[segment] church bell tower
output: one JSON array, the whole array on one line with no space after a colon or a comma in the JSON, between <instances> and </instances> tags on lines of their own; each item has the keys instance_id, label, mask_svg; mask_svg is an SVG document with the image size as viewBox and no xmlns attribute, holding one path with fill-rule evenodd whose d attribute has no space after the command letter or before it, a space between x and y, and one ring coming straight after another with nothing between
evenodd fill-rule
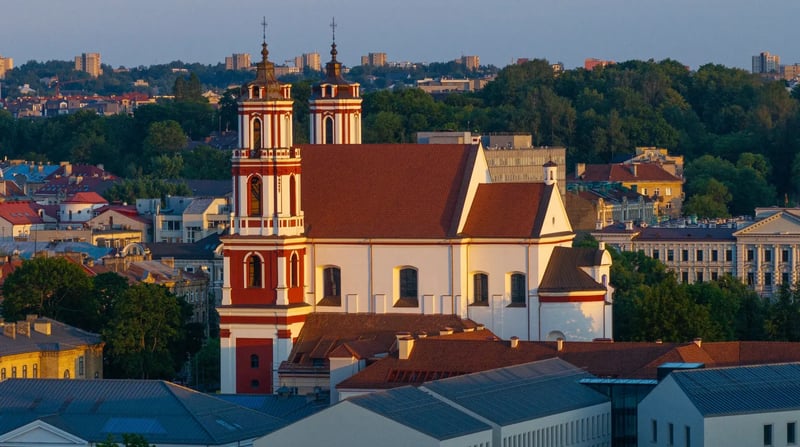
<instances>
[{"instance_id":1,"label":"church bell tower","mask_svg":"<svg viewBox=\"0 0 800 447\"><path fill-rule=\"evenodd\" d=\"M361 120L362 112L361 107L360 84L347 82L342 76L342 64L337 59L338 52L336 48L335 37L336 23L332 20L333 41L331 47L331 60L325 65L325 79L312 86L312 94L309 101L310 109L310 144L361 144Z\"/></svg>"},{"instance_id":2,"label":"church bell tower","mask_svg":"<svg viewBox=\"0 0 800 447\"><path fill-rule=\"evenodd\" d=\"M277 366L286 359L310 309L304 302L306 251L304 232L304 215L301 202L301 150L292 146L292 102L289 84L282 84L275 78L274 64L268 60L269 53L266 42L266 22L264 22L264 39L255 79L243 86L238 104L239 135L237 148L232 151L233 223L230 235L223 237L224 274L222 304L218 309L220 316L221 358L221 389L227 393L271 393L277 385Z\"/></svg>"}]
</instances>

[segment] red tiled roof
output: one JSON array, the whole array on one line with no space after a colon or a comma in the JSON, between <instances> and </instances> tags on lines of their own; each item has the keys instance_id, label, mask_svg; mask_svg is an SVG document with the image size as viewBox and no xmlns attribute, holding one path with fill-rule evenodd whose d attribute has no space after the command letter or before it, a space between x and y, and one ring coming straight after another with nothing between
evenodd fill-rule
<instances>
[{"instance_id":1,"label":"red tiled roof","mask_svg":"<svg viewBox=\"0 0 800 447\"><path fill-rule=\"evenodd\" d=\"M465 236L480 237L535 237L540 235L543 215L552 187L539 183L498 183L494 184L479 184L463 232Z\"/></svg>"},{"instance_id":2,"label":"red tiled roof","mask_svg":"<svg viewBox=\"0 0 800 447\"><path fill-rule=\"evenodd\" d=\"M303 167L302 203L309 237L360 237L435 238L452 236L458 218L457 214L465 197L465 186L473 169L478 147L466 145L387 144L380 145L302 145Z\"/></svg>"},{"instance_id":3,"label":"red tiled roof","mask_svg":"<svg viewBox=\"0 0 800 447\"><path fill-rule=\"evenodd\" d=\"M109 202L97 193L92 191L86 192L79 192L70 197L61 203L77 203L100 204L106 204Z\"/></svg>"},{"instance_id":4,"label":"red tiled roof","mask_svg":"<svg viewBox=\"0 0 800 447\"><path fill-rule=\"evenodd\" d=\"M539 293L573 292L578 291L606 291L606 287L597 282L580 267L588 267L600 265L603 251L590 248L577 248L555 247L551 256L539 287Z\"/></svg>"},{"instance_id":5,"label":"red tiled roof","mask_svg":"<svg viewBox=\"0 0 800 447\"><path fill-rule=\"evenodd\" d=\"M4 202L0 204L0 218L4 219L13 225L35 224L44 222L38 213L38 208L40 208L31 202Z\"/></svg>"},{"instance_id":6,"label":"red tiled roof","mask_svg":"<svg viewBox=\"0 0 800 447\"><path fill-rule=\"evenodd\" d=\"M682 182L679 178L670 173L657 164L651 163L639 163L635 164L636 176L633 172L634 169L632 164L587 164L583 175L578 178L573 177L575 181L618 182L656 181L667 182Z\"/></svg>"}]
</instances>

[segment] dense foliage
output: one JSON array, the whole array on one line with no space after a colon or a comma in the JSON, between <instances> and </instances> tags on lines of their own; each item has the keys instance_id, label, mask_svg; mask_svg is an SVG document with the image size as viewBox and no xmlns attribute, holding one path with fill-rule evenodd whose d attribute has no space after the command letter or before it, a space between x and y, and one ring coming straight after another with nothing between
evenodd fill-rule
<instances>
[{"instance_id":1,"label":"dense foliage","mask_svg":"<svg viewBox=\"0 0 800 447\"><path fill-rule=\"evenodd\" d=\"M197 353L202 347L203 328L189 322L192 312L189 304L169 292L165 287L151 284L130 285L126 279L115 273L105 273L90 278L79 265L61 257L50 258L37 257L27 261L7 276L3 285L2 317L9 321L21 320L27 315L44 316L91 332L100 333L105 343L104 356L104 374L106 378L145 378L174 379L189 355Z\"/></svg>"}]
</instances>

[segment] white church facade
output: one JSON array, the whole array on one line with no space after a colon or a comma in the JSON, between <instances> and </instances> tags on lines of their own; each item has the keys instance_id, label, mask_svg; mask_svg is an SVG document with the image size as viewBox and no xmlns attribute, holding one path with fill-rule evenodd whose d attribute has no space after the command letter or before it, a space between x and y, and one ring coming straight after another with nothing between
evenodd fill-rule
<instances>
[{"instance_id":1,"label":"white church facade","mask_svg":"<svg viewBox=\"0 0 800 447\"><path fill-rule=\"evenodd\" d=\"M359 85L343 81L334 43L325 79L311 91L311 145L292 145L292 103L289 86L276 81L265 42L255 81L248 84L239 103L239 148L232 153L234 224L230 236L223 237L224 269L223 300L219 310L221 339L221 387L223 393L271 393L278 387L276 369L287 358L308 314L315 312L403 314L448 314L475 321L502 338L518 337L524 340L588 340L611 337L611 288L608 284L611 257L605 250L571 248L574 235L555 181L556 165L545 164L545 183L491 183L483 148L471 145L361 144Z\"/></svg>"}]
</instances>

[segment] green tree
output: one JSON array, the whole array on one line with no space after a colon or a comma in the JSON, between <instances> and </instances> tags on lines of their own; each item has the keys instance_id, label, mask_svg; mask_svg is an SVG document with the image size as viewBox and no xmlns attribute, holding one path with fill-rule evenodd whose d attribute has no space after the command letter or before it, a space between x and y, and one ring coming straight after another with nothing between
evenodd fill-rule
<instances>
[{"instance_id":1,"label":"green tree","mask_svg":"<svg viewBox=\"0 0 800 447\"><path fill-rule=\"evenodd\" d=\"M98 329L98 321L94 312L95 304L92 298L92 281L80 266L62 257L49 258L40 256L23 262L21 266L8 275L3 285L2 311L5 319L11 321L19 320L30 314L48 317L89 331Z\"/></svg>"},{"instance_id":2,"label":"green tree","mask_svg":"<svg viewBox=\"0 0 800 447\"><path fill-rule=\"evenodd\" d=\"M222 180L231 178L231 156L230 152L216 149L206 145L200 145L189 151L183 152L183 168L181 172L182 177L188 179L213 179Z\"/></svg>"},{"instance_id":3,"label":"green tree","mask_svg":"<svg viewBox=\"0 0 800 447\"><path fill-rule=\"evenodd\" d=\"M122 436L122 447L155 447L155 445L150 444L142 434L123 433ZM97 447L121 447L115 440L113 435L109 434L106 440L97 444Z\"/></svg>"},{"instance_id":4,"label":"green tree","mask_svg":"<svg viewBox=\"0 0 800 447\"><path fill-rule=\"evenodd\" d=\"M176 369L183 359L176 359L171 350L173 346L181 344L183 335L182 328L184 323L180 300L162 286L142 283L131 286L114 302L108 325L102 329L102 337L106 343L106 350L109 361L107 373L112 377L121 377L149 379L170 379L174 377Z\"/></svg>"},{"instance_id":5,"label":"green tree","mask_svg":"<svg viewBox=\"0 0 800 447\"><path fill-rule=\"evenodd\" d=\"M110 201L117 201L129 203L135 203L136 199L143 198L161 198L163 201L167 195L180 196L188 196L192 192L184 182L170 182L165 180L148 177L135 179L126 179L112 186L103 193L104 198Z\"/></svg>"},{"instance_id":6,"label":"green tree","mask_svg":"<svg viewBox=\"0 0 800 447\"><path fill-rule=\"evenodd\" d=\"M165 121L155 122L150 125L146 136L143 142L143 146L145 153L155 156L165 154L172 154L181 150L187 146L187 138L180 125L177 121L171 120Z\"/></svg>"}]
</instances>

